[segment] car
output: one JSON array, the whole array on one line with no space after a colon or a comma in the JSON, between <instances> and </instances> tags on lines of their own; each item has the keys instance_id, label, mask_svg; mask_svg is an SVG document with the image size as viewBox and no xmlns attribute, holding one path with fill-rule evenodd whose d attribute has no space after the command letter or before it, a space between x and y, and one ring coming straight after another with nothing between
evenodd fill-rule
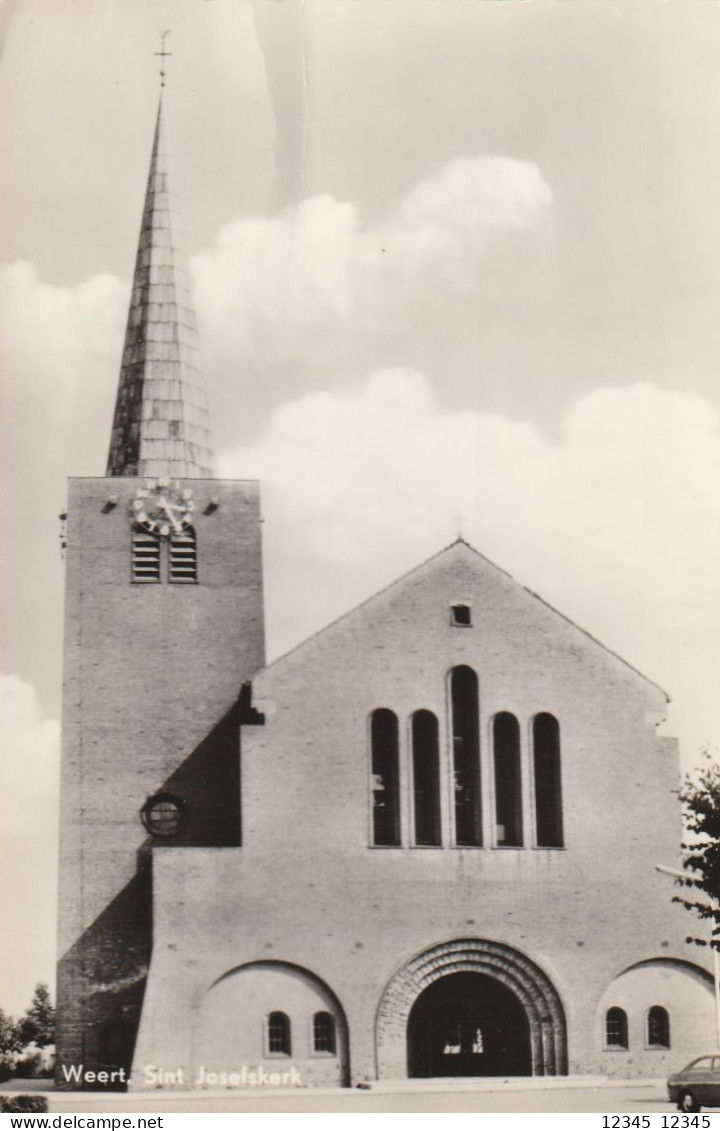
<instances>
[{"instance_id":1,"label":"car","mask_svg":"<svg viewBox=\"0 0 720 1131\"><path fill-rule=\"evenodd\" d=\"M720 1053L702 1056L692 1061L681 1070L668 1078L667 1085L670 1102L676 1103L679 1110L686 1112L699 1112L702 1106L720 1107Z\"/></svg>"}]
</instances>

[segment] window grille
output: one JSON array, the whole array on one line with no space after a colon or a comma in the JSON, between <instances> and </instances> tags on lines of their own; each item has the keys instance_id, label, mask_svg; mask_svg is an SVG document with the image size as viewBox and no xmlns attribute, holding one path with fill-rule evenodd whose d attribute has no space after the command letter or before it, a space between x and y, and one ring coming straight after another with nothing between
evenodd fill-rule
<instances>
[{"instance_id":1,"label":"window grille","mask_svg":"<svg viewBox=\"0 0 720 1131\"><path fill-rule=\"evenodd\" d=\"M290 1020L284 1012L274 1012L269 1015L268 1022L268 1053L291 1056L291 1045Z\"/></svg>"},{"instance_id":2,"label":"window grille","mask_svg":"<svg viewBox=\"0 0 720 1131\"><path fill-rule=\"evenodd\" d=\"M324 1012L319 1012L315 1014L313 1024L313 1048L316 1053L323 1053L336 1054L336 1047L335 1022L333 1017L330 1013Z\"/></svg>"},{"instance_id":3,"label":"window grille","mask_svg":"<svg viewBox=\"0 0 720 1131\"><path fill-rule=\"evenodd\" d=\"M137 526L132 533L132 582L156 583L160 582L160 537Z\"/></svg>"},{"instance_id":4,"label":"window grille","mask_svg":"<svg viewBox=\"0 0 720 1131\"><path fill-rule=\"evenodd\" d=\"M195 531L191 526L182 531L171 535L169 545L169 580L173 583L197 583L197 548Z\"/></svg>"}]
</instances>

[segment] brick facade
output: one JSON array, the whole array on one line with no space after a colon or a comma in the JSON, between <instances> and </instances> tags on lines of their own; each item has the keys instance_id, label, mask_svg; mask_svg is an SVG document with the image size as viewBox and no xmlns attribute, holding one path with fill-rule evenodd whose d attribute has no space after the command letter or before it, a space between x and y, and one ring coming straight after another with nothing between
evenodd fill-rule
<instances>
[{"instance_id":1,"label":"brick facade","mask_svg":"<svg viewBox=\"0 0 720 1131\"><path fill-rule=\"evenodd\" d=\"M66 1035L60 1056L86 1057L100 1021L121 1014L134 976L145 992L127 1000L129 1015L139 1016L131 1088L148 1087L148 1065L162 1086L192 1086L260 1067L271 1074L293 1065L306 1085L405 1077L414 1054L407 1044L415 1005L445 978L466 975L464 986L484 987L495 986L522 1008L527 1024L527 1061L533 1073L664 1074L668 1065L711 1046L712 998L709 974L687 954L684 917L653 865L677 860L679 837L677 742L658 735L667 696L657 687L460 540L278 661L248 676L263 643L256 497L246 484L212 484L228 526L198 525L200 583L189 593L148 586L138 595L126 579L127 526L101 509L108 492L128 490L125 481L84 481L75 488L91 534L70 527L67 685L63 910L66 944L83 957L71 963L60 1005ZM449 673L460 664L478 674L483 848L455 844ZM393 711L399 722L400 845L373 846L370 719L378 707ZM560 725L564 848L537 848L532 719L551 713ZM419 710L433 711L439 723L440 845L414 845L411 718ZM491 729L498 712L511 712L519 722L522 848L498 845ZM109 903L144 875L153 954L119 946L118 926L102 947L102 973L97 966L95 929ZM145 842L136 814L145 796L168 783L188 801L188 825L176 839ZM646 1048L646 1016L652 1004L667 1008L671 1023L671 1050ZM285 1012L293 1034L289 1055L268 1054L267 1019L272 1011ZM606 1048L605 1015L611 1005L627 1010L630 1048ZM335 1018L336 1054L315 1052L311 1025L318 1010ZM228 797L238 806L237 838L216 835ZM215 762L203 757L184 779L179 769L210 733ZM130 939L139 919L121 907L116 920ZM469 606L471 625L453 624L451 605ZM76 816L81 787L85 817L79 829Z\"/></svg>"}]
</instances>

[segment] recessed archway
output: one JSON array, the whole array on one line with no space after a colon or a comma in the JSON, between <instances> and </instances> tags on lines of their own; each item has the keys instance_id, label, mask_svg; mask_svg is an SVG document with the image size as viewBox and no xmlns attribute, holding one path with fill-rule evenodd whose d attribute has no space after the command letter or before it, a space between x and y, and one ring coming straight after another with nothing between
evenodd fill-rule
<instances>
[{"instance_id":1,"label":"recessed archway","mask_svg":"<svg viewBox=\"0 0 720 1131\"><path fill-rule=\"evenodd\" d=\"M391 979L381 999L376 1026L379 1078L442 1075L555 1075L567 1073L567 1042L565 1016L559 996L547 975L528 957L507 945L483 939L460 939L434 946L413 958ZM445 1027L443 1038L431 1035L434 1027ZM460 1051L445 1053L446 1047Z\"/></svg>"},{"instance_id":2,"label":"recessed archway","mask_svg":"<svg viewBox=\"0 0 720 1131\"><path fill-rule=\"evenodd\" d=\"M687 1062L711 1049L715 1041L716 1024L712 974L689 961L668 956L654 956L632 964L609 981L597 1003L595 1019L595 1036L599 1071L604 1073L620 1071L640 1077L664 1077L680 1060ZM620 1029L615 1020L618 1015L625 1020Z\"/></svg>"},{"instance_id":3,"label":"recessed archway","mask_svg":"<svg viewBox=\"0 0 720 1131\"><path fill-rule=\"evenodd\" d=\"M530 1076L532 1069L530 1027L525 1009L516 994L496 978L470 971L447 974L431 983L417 998L410 1012L407 1031L409 1077L482 1076Z\"/></svg>"},{"instance_id":4,"label":"recessed archway","mask_svg":"<svg viewBox=\"0 0 720 1131\"><path fill-rule=\"evenodd\" d=\"M290 1079L294 1085L346 1086L349 1081L349 1047L347 1023L342 1005L331 989L310 970L277 960L260 960L230 969L214 981L199 999L193 1034L192 1071L202 1087L210 1087L225 1075L229 1077L238 1073L238 1066L281 1076L283 1085Z\"/></svg>"}]
</instances>

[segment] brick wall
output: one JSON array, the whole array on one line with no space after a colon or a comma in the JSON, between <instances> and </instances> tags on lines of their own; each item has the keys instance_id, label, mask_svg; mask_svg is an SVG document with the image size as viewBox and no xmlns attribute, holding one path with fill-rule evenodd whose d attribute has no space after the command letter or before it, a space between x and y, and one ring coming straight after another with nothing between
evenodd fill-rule
<instances>
[{"instance_id":1,"label":"brick wall","mask_svg":"<svg viewBox=\"0 0 720 1131\"><path fill-rule=\"evenodd\" d=\"M243 846L218 850L170 848L155 855L155 948L135 1064L157 1058L191 1067L193 1034L204 993L228 970L269 958L293 964L315 975L336 994L348 1020L352 1080L377 1076L377 1013L387 985L415 956L440 944L470 938L494 941L533 962L553 984L564 1009L570 1072L598 1072L605 1064L597 1011L605 990L630 966L653 958L687 959L685 918L653 865L677 859L679 832L677 743L656 734L665 706L665 694L466 546L460 542L269 667L253 681L254 704L265 715L265 726L243 730L241 755ZM482 849L453 847L447 674L457 664L469 664L479 675L485 845ZM402 848L370 847L368 720L373 709L390 707L400 719ZM409 716L422 707L434 711L441 723L442 848L412 848ZM565 849L533 848L531 719L542 710L555 714L561 727ZM524 848L494 848L493 789L489 744L492 716L511 710L521 722ZM472 628L452 627L449 604L463 600L472 606Z\"/></svg>"},{"instance_id":2,"label":"brick wall","mask_svg":"<svg viewBox=\"0 0 720 1131\"><path fill-rule=\"evenodd\" d=\"M59 1014L58 1073L63 1062L97 1067L100 1027L110 1024L136 1029L150 954L151 879L149 841L138 816L148 796L168 788L188 801L194 813L196 844L239 843L237 724L232 715L242 683L264 660L259 497L257 483L192 480L198 548L198 585L131 584L130 507L141 480L130 478L72 479L68 507L61 815L58 1010Z\"/></svg>"}]
</instances>

